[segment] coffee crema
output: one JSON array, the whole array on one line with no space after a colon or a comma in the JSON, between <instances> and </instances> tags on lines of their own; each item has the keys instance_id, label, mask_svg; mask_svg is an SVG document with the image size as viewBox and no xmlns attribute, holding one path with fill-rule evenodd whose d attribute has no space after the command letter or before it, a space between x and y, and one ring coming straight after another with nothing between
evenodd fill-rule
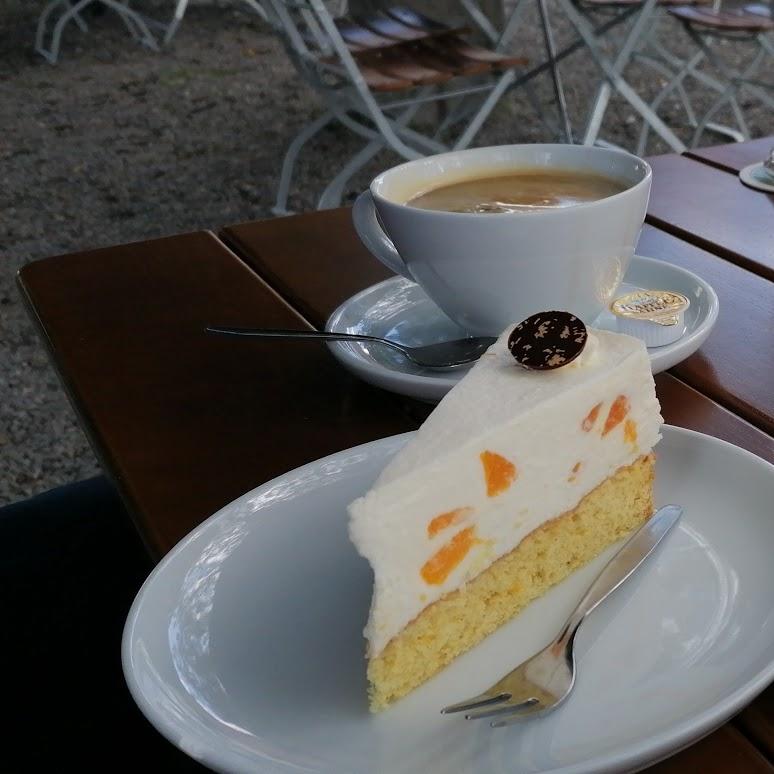
<instances>
[{"instance_id":1,"label":"coffee crema","mask_svg":"<svg viewBox=\"0 0 774 774\"><path fill-rule=\"evenodd\" d=\"M408 206L431 210L458 213L508 213L570 206L602 199L624 191L628 186L620 181L606 176L584 171L554 169L550 170L536 169L496 175L473 177L452 184L440 186L412 197L406 202Z\"/></svg>"}]
</instances>

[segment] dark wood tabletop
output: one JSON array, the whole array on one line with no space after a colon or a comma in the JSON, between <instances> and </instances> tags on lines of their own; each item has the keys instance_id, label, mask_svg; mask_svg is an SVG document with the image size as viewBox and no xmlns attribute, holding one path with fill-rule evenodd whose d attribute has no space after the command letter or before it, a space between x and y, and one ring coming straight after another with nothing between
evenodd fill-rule
<instances>
[{"instance_id":1,"label":"dark wood tabletop","mask_svg":"<svg viewBox=\"0 0 774 774\"><path fill-rule=\"evenodd\" d=\"M698 274L711 283L718 294L720 303L720 319L709 339L697 354L680 364L674 371L684 381L768 432L774 432L774 391L771 387L774 360L774 283L656 228L645 225L638 247L638 253L668 261ZM359 290L390 277L390 272L364 248L353 229L349 209L310 213L296 217L245 223L226 228L220 236L228 244L315 327L322 328L336 307Z\"/></svg>"},{"instance_id":2,"label":"dark wood tabletop","mask_svg":"<svg viewBox=\"0 0 774 774\"><path fill-rule=\"evenodd\" d=\"M203 333L205 324L286 327L321 327L334 308L353 293L390 275L360 246L345 209L227 227L219 236L204 232L36 261L23 268L18 281L65 387L107 473L115 480L150 550L159 558L204 518L248 490L281 473L337 450L417 427L432 407L361 383L337 364L324 346L314 343L278 347L273 343L217 338ZM724 254L647 225L637 250L701 273L716 288L722 308L717 328L698 353L655 379L665 421L723 438L774 462L774 346L771 341L774 283L728 260ZM774 772L773 690L769 689L738 717L698 743L649 770L655 772ZM691 159L690 163L733 179L731 175Z\"/></svg>"},{"instance_id":3,"label":"dark wood tabletop","mask_svg":"<svg viewBox=\"0 0 774 774\"><path fill-rule=\"evenodd\" d=\"M774 146L774 135L742 143L734 143L691 150L683 155L717 167L728 172L737 173L747 166L760 162L767 157Z\"/></svg>"},{"instance_id":4,"label":"dark wood tabletop","mask_svg":"<svg viewBox=\"0 0 774 774\"><path fill-rule=\"evenodd\" d=\"M751 189L742 183L735 172L729 172L704 162L700 159L670 154L649 159L653 168L653 182L648 213L648 222L688 242L696 245L770 280L774 280L774 195Z\"/></svg>"}]
</instances>

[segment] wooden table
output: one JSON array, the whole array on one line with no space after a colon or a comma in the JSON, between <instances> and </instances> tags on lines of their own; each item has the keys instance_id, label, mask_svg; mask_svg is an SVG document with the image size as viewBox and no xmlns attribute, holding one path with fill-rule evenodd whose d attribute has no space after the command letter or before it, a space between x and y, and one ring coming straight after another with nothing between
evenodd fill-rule
<instances>
[{"instance_id":1,"label":"wooden table","mask_svg":"<svg viewBox=\"0 0 774 774\"><path fill-rule=\"evenodd\" d=\"M321 327L332 310L351 294L389 275L358 242L345 209L227 227L218 236L204 232L36 261L20 271L19 284L70 397L103 465L123 495L151 552L160 557L193 527L224 504L274 476L336 450L417 427L430 410L426 405L372 388L346 373L322 346L304 343L286 347L212 337L202 331L207 323L283 327ZM766 272L744 268L738 258L749 248L750 232L725 223L725 247L716 246L709 237L683 239L675 228L644 227L639 251L697 271L712 283L720 297L721 315L715 331L698 353L655 380L666 421L724 438L774 462L774 284ZM774 692L770 688L738 717L697 744L650 769L655 772L774 772ZM733 175L699 160L668 156L653 160L657 179L688 163L702 181L708 169L734 183ZM658 185L651 210L660 211Z\"/></svg>"},{"instance_id":2,"label":"wooden table","mask_svg":"<svg viewBox=\"0 0 774 774\"><path fill-rule=\"evenodd\" d=\"M665 155L651 159L654 173L650 204L648 210L648 222L690 243L697 245L770 280L774 280L774 196L744 186L738 179L737 169L747 165L741 162L759 151L732 149L718 150L711 154L688 156Z\"/></svg>"}]
</instances>

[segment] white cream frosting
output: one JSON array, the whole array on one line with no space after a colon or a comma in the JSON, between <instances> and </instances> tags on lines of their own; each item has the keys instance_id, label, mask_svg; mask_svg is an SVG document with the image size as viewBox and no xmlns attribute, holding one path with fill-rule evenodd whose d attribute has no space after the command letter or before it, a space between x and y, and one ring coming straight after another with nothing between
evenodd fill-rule
<instances>
[{"instance_id":1,"label":"white cream frosting","mask_svg":"<svg viewBox=\"0 0 774 774\"><path fill-rule=\"evenodd\" d=\"M656 444L662 422L646 349L639 339L592 329L582 356L567 366L548 372L529 371L518 366L506 348L508 330L440 403L411 440L386 467L370 491L350 505L350 537L374 570L375 582L370 615L365 631L371 657L378 655L388 642L427 606L472 579L540 525L573 507L586 495L620 467L629 464ZM428 583L420 574L425 563L462 530L474 526L475 541L470 550L441 583ZM516 478L506 491L489 497L480 454L486 450L501 456L515 466ZM603 436L603 429L611 406L619 396L625 396L631 428L636 428L636 442L626 437L624 420ZM429 537L428 526L432 518L464 507L461 520ZM591 430L583 430L583 419L600 403L599 414Z\"/></svg>"}]
</instances>

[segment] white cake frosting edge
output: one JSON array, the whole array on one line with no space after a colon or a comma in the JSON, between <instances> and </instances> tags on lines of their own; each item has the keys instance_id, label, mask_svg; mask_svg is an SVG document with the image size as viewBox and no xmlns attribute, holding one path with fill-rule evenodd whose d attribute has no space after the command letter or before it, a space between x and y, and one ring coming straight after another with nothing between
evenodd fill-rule
<instances>
[{"instance_id":1,"label":"white cake frosting edge","mask_svg":"<svg viewBox=\"0 0 774 774\"><path fill-rule=\"evenodd\" d=\"M350 505L350 536L359 552L369 560L374 571L375 583L371 611L365 633L372 658L426 607L472 579L544 523L575 507L581 499L618 470L650 451L660 438L661 417L646 349L636 338L592 330L587 347L575 363L548 373L527 372L517 366L506 349L507 331L462 381L442 401L421 428L382 473L370 492ZM476 546L442 583L430 585L420 576L420 569L456 532L471 526L475 527ZM513 461L518 472L514 484L503 494L490 498L485 492L479 455L484 448ZM627 416L637 427L636 445L625 439L623 423L603 437L601 432L610 407L619 395L625 395L629 408ZM470 508L461 522L429 538L427 526L433 516L460 508ZM580 421L598 402L602 404L593 431L582 431ZM572 481L568 480L578 460L584 464Z\"/></svg>"}]
</instances>

